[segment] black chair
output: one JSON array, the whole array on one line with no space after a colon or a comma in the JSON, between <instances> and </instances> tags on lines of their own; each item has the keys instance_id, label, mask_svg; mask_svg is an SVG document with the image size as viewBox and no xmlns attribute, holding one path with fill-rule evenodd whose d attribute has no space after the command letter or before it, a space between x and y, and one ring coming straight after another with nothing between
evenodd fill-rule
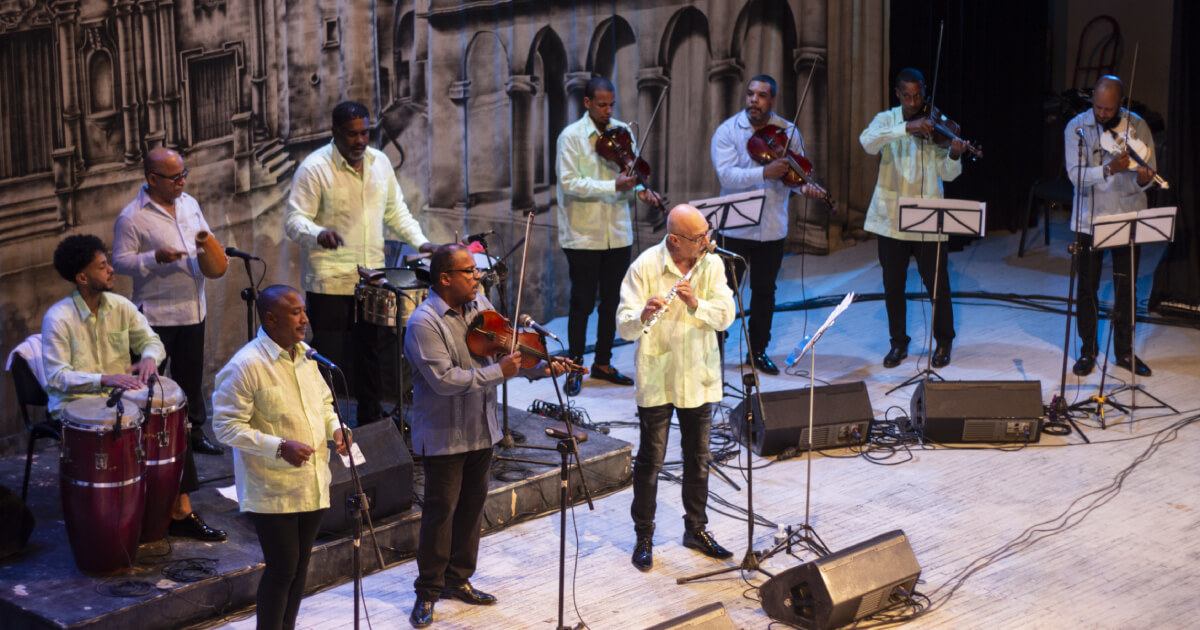
<instances>
[{"instance_id":1,"label":"black chair","mask_svg":"<svg viewBox=\"0 0 1200 630\"><path fill-rule=\"evenodd\" d=\"M15 355L12 360L11 371L19 407L29 435L25 473L21 495L22 501L26 501L33 454L37 440L49 437L61 443L61 425L57 420L48 419L34 424L29 407L47 407L48 397L25 359L19 355Z\"/></svg>"},{"instance_id":2,"label":"black chair","mask_svg":"<svg viewBox=\"0 0 1200 630\"><path fill-rule=\"evenodd\" d=\"M1021 221L1021 235L1018 253L1018 257L1023 257L1030 217L1033 211L1035 200L1043 205L1043 218L1044 242L1048 247L1050 243L1050 211L1053 206L1066 207L1069 211L1073 198L1073 184L1063 176L1051 179L1036 180L1030 188L1027 205Z\"/></svg>"}]
</instances>

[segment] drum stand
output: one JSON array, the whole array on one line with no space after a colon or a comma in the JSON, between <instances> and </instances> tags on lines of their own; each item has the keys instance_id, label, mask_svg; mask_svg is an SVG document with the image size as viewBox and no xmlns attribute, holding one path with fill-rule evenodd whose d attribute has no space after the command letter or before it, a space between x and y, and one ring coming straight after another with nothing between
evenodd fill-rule
<instances>
[{"instance_id":1,"label":"drum stand","mask_svg":"<svg viewBox=\"0 0 1200 630\"><path fill-rule=\"evenodd\" d=\"M347 504L353 516L354 528L353 540L354 622L353 627L358 630L360 626L360 604L364 598L362 594L362 574L361 551L364 518L370 533L378 565L381 570L386 568L374 527L369 514L369 501L362 488L352 449L348 458L354 493L347 497ZM321 372L333 393L333 371L342 377L343 386L348 386L340 369L329 370L322 366ZM334 408L343 437L351 435L344 419L341 407L335 400ZM353 440L347 440L348 444Z\"/></svg>"}]
</instances>

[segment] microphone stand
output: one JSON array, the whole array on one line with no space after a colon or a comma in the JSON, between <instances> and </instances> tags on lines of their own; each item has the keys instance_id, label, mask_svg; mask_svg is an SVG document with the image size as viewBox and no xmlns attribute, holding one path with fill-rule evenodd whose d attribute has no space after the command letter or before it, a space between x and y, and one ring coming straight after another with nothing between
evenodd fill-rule
<instances>
[{"instance_id":1,"label":"microphone stand","mask_svg":"<svg viewBox=\"0 0 1200 630\"><path fill-rule=\"evenodd\" d=\"M256 317L255 308L256 302L258 295L252 275L249 258L242 258L249 284L246 288L241 291L241 298L246 304L247 341L253 341L255 334L255 321Z\"/></svg>"},{"instance_id":2,"label":"microphone stand","mask_svg":"<svg viewBox=\"0 0 1200 630\"><path fill-rule=\"evenodd\" d=\"M360 603L362 599L362 573L361 552L364 517L370 533L377 561L381 570L386 567L369 512L369 501L363 490L355 461L351 449L348 459L354 490L354 494L347 497L347 505L353 516L354 527L352 555L353 559L354 629L358 630L360 626ZM318 363L322 375L330 389L331 395L334 391L333 380L333 372L336 371L346 387L345 376L337 366L327 368ZM341 407L335 399L334 409L344 439L349 444L352 440L351 433L345 422Z\"/></svg>"}]
</instances>

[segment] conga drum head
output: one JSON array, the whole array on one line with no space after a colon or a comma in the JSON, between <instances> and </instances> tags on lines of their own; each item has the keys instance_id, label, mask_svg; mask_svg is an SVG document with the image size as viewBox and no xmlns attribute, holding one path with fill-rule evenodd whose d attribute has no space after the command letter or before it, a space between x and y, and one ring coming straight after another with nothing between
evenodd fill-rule
<instances>
[{"instance_id":1,"label":"conga drum head","mask_svg":"<svg viewBox=\"0 0 1200 630\"><path fill-rule=\"evenodd\" d=\"M180 386L173 380L159 375L156 383L152 386L147 386L140 389L127 391L123 396L126 406L133 404L140 410L145 411L148 396L153 396L150 413L168 414L184 406L187 402Z\"/></svg>"},{"instance_id":2,"label":"conga drum head","mask_svg":"<svg viewBox=\"0 0 1200 630\"><path fill-rule=\"evenodd\" d=\"M64 426L78 430L102 433L112 431L116 425L118 410L118 406L107 407L107 397L101 396L88 396L70 402L66 405L62 414L62 419ZM123 412L120 426L124 429L135 429L140 422L141 416L139 407L127 401L122 404Z\"/></svg>"}]
</instances>

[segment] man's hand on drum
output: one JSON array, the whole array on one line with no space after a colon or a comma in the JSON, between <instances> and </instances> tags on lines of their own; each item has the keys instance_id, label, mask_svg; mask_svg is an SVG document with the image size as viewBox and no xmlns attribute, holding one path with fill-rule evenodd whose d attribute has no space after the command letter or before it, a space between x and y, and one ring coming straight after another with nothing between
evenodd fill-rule
<instances>
[{"instance_id":1,"label":"man's hand on drum","mask_svg":"<svg viewBox=\"0 0 1200 630\"><path fill-rule=\"evenodd\" d=\"M314 452L314 449L305 443L291 440L286 440L282 443L281 452L281 456L285 461L295 467L299 467L305 464Z\"/></svg>"},{"instance_id":2,"label":"man's hand on drum","mask_svg":"<svg viewBox=\"0 0 1200 630\"><path fill-rule=\"evenodd\" d=\"M137 375L127 374L106 374L101 376L101 385L104 387L115 388L119 387L128 390L134 390L142 388L144 385Z\"/></svg>"},{"instance_id":3,"label":"man's hand on drum","mask_svg":"<svg viewBox=\"0 0 1200 630\"><path fill-rule=\"evenodd\" d=\"M129 370L139 381L139 387L143 386L153 378L157 378L158 374L158 367L156 361L150 357L144 357L137 363L130 366Z\"/></svg>"},{"instance_id":4,"label":"man's hand on drum","mask_svg":"<svg viewBox=\"0 0 1200 630\"><path fill-rule=\"evenodd\" d=\"M333 436L337 452L342 455L348 455L350 447L352 444L352 437L344 434L343 430L340 428L334 431Z\"/></svg>"}]
</instances>

